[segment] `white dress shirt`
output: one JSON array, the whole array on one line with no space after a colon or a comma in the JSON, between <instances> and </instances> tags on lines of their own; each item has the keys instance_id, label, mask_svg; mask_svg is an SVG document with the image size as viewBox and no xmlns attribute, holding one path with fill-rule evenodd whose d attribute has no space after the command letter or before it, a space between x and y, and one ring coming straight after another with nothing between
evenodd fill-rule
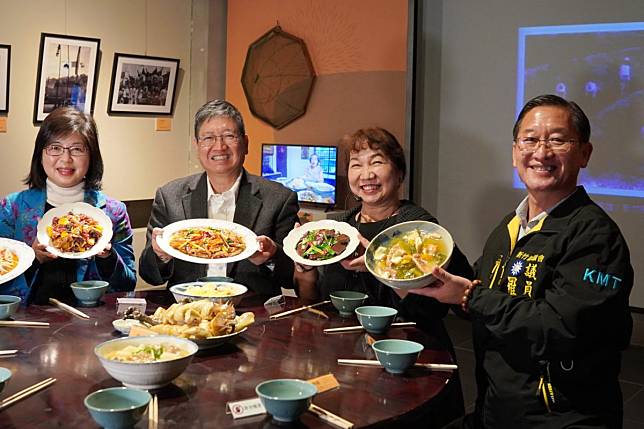
<instances>
[{"instance_id":1,"label":"white dress shirt","mask_svg":"<svg viewBox=\"0 0 644 429\"><path fill-rule=\"evenodd\" d=\"M208 218L213 219L224 220L233 222L236 205L236 199L240 184L242 175L240 174L230 189L222 193L215 193L209 181L207 202L208 206ZM208 264L207 276L217 276L226 277L226 263L215 263L213 264Z\"/></svg>"}]
</instances>

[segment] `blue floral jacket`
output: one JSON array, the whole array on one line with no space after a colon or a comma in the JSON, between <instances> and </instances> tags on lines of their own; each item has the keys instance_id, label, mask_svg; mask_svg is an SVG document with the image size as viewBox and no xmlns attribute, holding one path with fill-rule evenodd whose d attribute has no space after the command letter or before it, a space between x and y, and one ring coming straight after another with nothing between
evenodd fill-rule
<instances>
[{"instance_id":1,"label":"blue floral jacket","mask_svg":"<svg viewBox=\"0 0 644 429\"><path fill-rule=\"evenodd\" d=\"M136 284L136 273L132 243L133 234L125 205L121 202L110 198L101 192L91 190L85 192L84 201L103 210L113 223L113 237L111 241L112 246L117 256L117 265L110 278L102 279L94 258L79 259L77 269L77 281L96 279L109 281L111 291L126 291L133 290ZM37 224L44 214L46 199L46 191L41 189L29 189L20 192L12 193L0 201L0 236L21 241L31 246L37 234ZM27 283L25 276L21 275L12 281L0 285L0 294L20 295L25 303L31 285Z\"/></svg>"}]
</instances>

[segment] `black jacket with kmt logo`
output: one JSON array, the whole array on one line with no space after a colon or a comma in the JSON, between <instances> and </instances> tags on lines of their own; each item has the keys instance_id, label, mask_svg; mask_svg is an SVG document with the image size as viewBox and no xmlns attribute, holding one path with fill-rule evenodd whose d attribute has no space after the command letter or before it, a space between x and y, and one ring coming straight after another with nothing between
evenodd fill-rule
<instances>
[{"instance_id":1,"label":"black jacket with kmt logo","mask_svg":"<svg viewBox=\"0 0 644 429\"><path fill-rule=\"evenodd\" d=\"M512 213L493 231L475 268L477 278L482 279L482 286L475 288L469 306L473 324L479 394L476 415L481 425L487 428L540 428L593 427L620 428L622 424L622 398L618 382L622 350L629 344L632 328L628 299L633 282L633 274L628 247L617 226L600 207L591 201L583 188L579 187L574 194L553 210L544 220L517 242L519 219Z\"/></svg>"}]
</instances>

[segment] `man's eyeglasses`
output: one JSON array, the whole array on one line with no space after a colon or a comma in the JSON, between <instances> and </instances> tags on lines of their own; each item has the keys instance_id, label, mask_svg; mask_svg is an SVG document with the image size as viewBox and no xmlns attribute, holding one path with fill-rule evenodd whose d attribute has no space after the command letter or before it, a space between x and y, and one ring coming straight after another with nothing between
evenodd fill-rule
<instances>
[{"instance_id":1,"label":"man's eyeglasses","mask_svg":"<svg viewBox=\"0 0 644 429\"><path fill-rule=\"evenodd\" d=\"M554 152L568 152L576 141L571 139L565 139L557 137L542 138L532 137L522 137L522 138L515 140L520 150L524 152L536 152L542 142L546 148L548 148Z\"/></svg>"},{"instance_id":2,"label":"man's eyeglasses","mask_svg":"<svg viewBox=\"0 0 644 429\"><path fill-rule=\"evenodd\" d=\"M234 144L241 138L237 135L232 133L225 133L221 135L209 135L198 137L197 142L203 147L210 147L215 144L218 139L221 139L222 142L228 145Z\"/></svg>"},{"instance_id":3,"label":"man's eyeglasses","mask_svg":"<svg viewBox=\"0 0 644 429\"><path fill-rule=\"evenodd\" d=\"M45 147L45 151L47 155L52 156L62 156L65 150L69 151L70 156L75 157L83 157L88 155L89 151L88 147L84 145L66 146L61 145L57 144L52 144Z\"/></svg>"}]
</instances>

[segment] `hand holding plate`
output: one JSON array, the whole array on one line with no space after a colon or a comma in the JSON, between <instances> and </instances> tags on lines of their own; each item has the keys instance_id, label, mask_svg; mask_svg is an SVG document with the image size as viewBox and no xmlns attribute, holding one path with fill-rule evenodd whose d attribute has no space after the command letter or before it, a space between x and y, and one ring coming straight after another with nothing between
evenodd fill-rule
<instances>
[{"instance_id":1,"label":"hand holding plate","mask_svg":"<svg viewBox=\"0 0 644 429\"><path fill-rule=\"evenodd\" d=\"M37 238L35 238L32 244L32 249L34 250L35 256L39 263L43 264L51 261L57 259L57 256L53 254L46 250L47 246L39 242Z\"/></svg>"},{"instance_id":2,"label":"hand holding plate","mask_svg":"<svg viewBox=\"0 0 644 429\"><path fill-rule=\"evenodd\" d=\"M161 261L165 263L172 259L172 256L162 250L157 242L157 236L163 236L163 228L153 228L151 242L152 240L152 248L154 252Z\"/></svg>"},{"instance_id":3,"label":"hand holding plate","mask_svg":"<svg viewBox=\"0 0 644 429\"><path fill-rule=\"evenodd\" d=\"M104 250L100 252L95 256L102 258L106 258L110 256L111 254L111 250L112 248L111 243L108 243L104 249Z\"/></svg>"},{"instance_id":4,"label":"hand holding plate","mask_svg":"<svg viewBox=\"0 0 644 429\"><path fill-rule=\"evenodd\" d=\"M437 280L428 286L420 289L412 289L408 292L434 298L440 302L450 304L461 304L465 292L472 288L472 282L466 278L451 274L445 270L439 267L434 267L432 274Z\"/></svg>"},{"instance_id":5,"label":"hand holding plate","mask_svg":"<svg viewBox=\"0 0 644 429\"><path fill-rule=\"evenodd\" d=\"M367 270L365 260L364 249L366 249L370 242L364 237L360 234L358 234L358 238L363 249L360 253L363 253L359 256L354 258L346 258L340 262L343 267L347 270L351 271L366 272Z\"/></svg>"},{"instance_id":6,"label":"hand holding plate","mask_svg":"<svg viewBox=\"0 0 644 429\"><path fill-rule=\"evenodd\" d=\"M263 235L257 237L258 249L249 259L250 262L258 266L263 264L274 256L277 250L277 246L271 238Z\"/></svg>"}]
</instances>

